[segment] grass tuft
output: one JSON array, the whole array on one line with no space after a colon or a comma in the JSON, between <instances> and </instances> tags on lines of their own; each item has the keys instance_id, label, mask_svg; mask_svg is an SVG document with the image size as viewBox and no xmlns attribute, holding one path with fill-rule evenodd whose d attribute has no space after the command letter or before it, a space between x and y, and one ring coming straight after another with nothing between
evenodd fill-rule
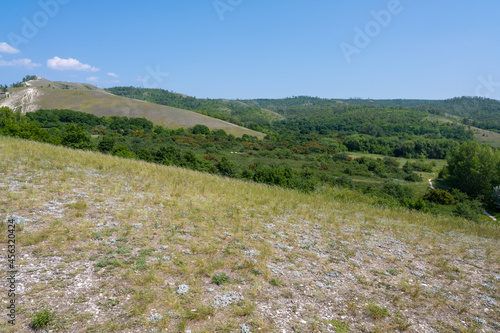
<instances>
[{"instance_id":1,"label":"grass tuft","mask_svg":"<svg viewBox=\"0 0 500 333\"><path fill-rule=\"evenodd\" d=\"M36 312L32 320L31 324L32 328L37 329L39 329L46 328L54 318L54 314L49 310L47 309L43 309L42 311Z\"/></svg>"}]
</instances>

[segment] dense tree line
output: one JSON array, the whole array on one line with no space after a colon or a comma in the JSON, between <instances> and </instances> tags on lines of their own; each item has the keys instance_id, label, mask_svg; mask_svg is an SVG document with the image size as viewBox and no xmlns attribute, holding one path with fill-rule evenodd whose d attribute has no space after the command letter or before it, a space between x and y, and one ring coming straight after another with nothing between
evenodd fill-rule
<instances>
[{"instance_id":1,"label":"dense tree line","mask_svg":"<svg viewBox=\"0 0 500 333\"><path fill-rule=\"evenodd\" d=\"M448 114L464 118L462 122L466 125L469 125L480 128L493 131L500 132L500 101L481 97L461 97L447 100L440 103L436 103L419 107L423 110L426 110L444 115Z\"/></svg>"},{"instance_id":2,"label":"dense tree line","mask_svg":"<svg viewBox=\"0 0 500 333\"><path fill-rule=\"evenodd\" d=\"M144 100L152 103L194 111L203 114L257 130L263 130L261 126L269 123L273 118L270 113L265 111L258 107L252 107L238 101L233 101L217 99L201 99L176 93L161 89L150 89L130 87L115 87L107 89L107 91L116 95L126 97Z\"/></svg>"}]
</instances>

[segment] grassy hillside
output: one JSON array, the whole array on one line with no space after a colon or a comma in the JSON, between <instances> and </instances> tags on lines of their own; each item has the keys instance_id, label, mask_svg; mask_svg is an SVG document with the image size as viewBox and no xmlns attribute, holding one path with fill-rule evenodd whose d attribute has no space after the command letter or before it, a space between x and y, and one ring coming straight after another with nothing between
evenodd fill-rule
<instances>
[{"instance_id":1,"label":"grassy hillside","mask_svg":"<svg viewBox=\"0 0 500 333\"><path fill-rule=\"evenodd\" d=\"M268 109L252 106L240 100L212 99L201 99L161 89L153 89L129 87L113 87L105 90L111 93L119 96L137 99L147 101L153 103L194 111L218 118L230 121L239 124L255 125L258 124L269 124L270 122L284 119L280 115Z\"/></svg>"},{"instance_id":2,"label":"grassy hillside","mask_svg":"<svg viewBox=\"0 0 500 333\"><path fill-rule=\"evenodd\" d=\"M46 109L68 109L85 112L92 113L98 116L109 116L114 115L132 117L143 117L167 128L192 127L199 123L207 126L212 129L224 129L227 133L239 136L245 134L263 137L262 133L257 132L216 119L193 112L185 110L152 104L145 102L127 98L118 97L100 90L60 90L40 89L42 93L39 104Z\"/></svg>"},{"instance_id":3,"label":"grassy hillside","mask_svg":"<svg viewBox=\"0 0 500 333\"><path fill-rule=\"evenodd\" d=\"M4 137L0 137L0 206L2 219L14 216L19 223L16 233L17 296L17 325L14 329L4 321L0 322L1 332L30 332L29 324L46 309L50 320L46 329L55 332L153 332L157 331L228 332L384 332L398 331L419 332L498 332L500 320L498 289L500 285L500 227L496 224L477 224L454 218L437 218L426 214L380 208L370 204L370 199L346 190L321 190L312 195L179 169ZM6 224L2 222L3 250L7 249ZM2 302L8 301L6 292L1 294Z\"/></svg>"},{"instance_id":4,"label":"grassy hillside","mask_svg":"<svg viewBox=\"0 0 500 333\"><path fill-rule=\"evenodd\" d=\"M451 123L460 124L465 127L471 129L474 133L474 139L479 142L490 145L491 147L500 148L500 133L498 133L468 125L463 125L462 122L463 118L456 116L441 117L437 116L433 116L428 119L446 123Z\"/></svg>"},{"instance_id":5,"label":"grassy hillside","mask_svg":"<svg viewBox=\"0 0 500 333\"><path fill-rule=\"evenodd\" d=\"M0 101L0 106L5 105L23 112L41 109L67 109L89 113L99 116L112 116L143 117L167 128L175 129L181 127L188 128L200 124L205 125L212 129L221 129L240 138L244 134L263 138L264 134L221 120L190 111L117 96L91 85L65 82L54 82L40 78L26 83L30 87L9 89L12 94L11 98Z\"/></svg>"}]
</instances>

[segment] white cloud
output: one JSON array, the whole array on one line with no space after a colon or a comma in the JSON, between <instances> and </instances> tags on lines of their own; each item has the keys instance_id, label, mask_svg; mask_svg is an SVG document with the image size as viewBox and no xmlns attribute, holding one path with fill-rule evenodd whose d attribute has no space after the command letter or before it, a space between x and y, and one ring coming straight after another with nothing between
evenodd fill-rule
<instances>
[{"instance_id":1,"label":"white cloud","mask_svg":"<svg viewBox=\"0 0 500 333\"><path fill-rule=\"evenodd\" d=\"M109 83L114 84L120 83L120 80L113 80L109 81Z\"/></svg>"},{"instance_id":2,"label":"white cloud","mask_svg":"<svg viewBox=\"0 0 500 333\"><path fill-rule=\"evenodd\" d=\"M112 77L116 77L114 78L118 77L118 74L112 72L108 72L110 73L106 74Z\"/></svg>"},{"instance_id":3,"label":"white cloud","mask_svg":"<svg viewBox=\"0 0 500 333\"><path fill-rule=\"evenodd\" d=\"M100 70L99 68L93 67L87 64L84 64L77 60L72 58L62 59L56 56L54 58L47 60L47 67L56 70L72 70L79 71L96 72Z\"/></svg>"},{"instance_id":4,"label":"white cloud","mask_svg":"<svg viewBox=\"0 0 500 333\"><path fill-rule=\"evenodd\" d=\"M20 52L20 50L16 49L8 44L4 42L0 43L0 52L14 54L16 54Z\"/></svg>"},{"instance_id":5,"label":"white cloud","mask_svg":"<svg viewBox=\"0 0 500 333\"><path fill-rule=\"evenodd\" d=\"M99 78L94 76L90 76L92 77L87 77L86 80L90 82L98 82L99 80Z\"/></svg>"},{"instance_id":6,"label":"white cloud","mask_svg":"<svg viewBox=\"0 0 500 333\"><path fill-rule=\"evenodd\" d=\"M0 60L0 67L23 67L27 69L33 69L41 66L41 64L33 63L31 59L15 59L10 61Z\"/></svg>"}]
</instances>

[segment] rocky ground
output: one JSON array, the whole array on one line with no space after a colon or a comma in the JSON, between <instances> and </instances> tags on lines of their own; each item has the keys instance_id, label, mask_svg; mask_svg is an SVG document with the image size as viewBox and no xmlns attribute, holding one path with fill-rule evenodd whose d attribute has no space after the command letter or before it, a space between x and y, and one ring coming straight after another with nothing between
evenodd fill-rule
<instances>
[{"instance_id":1,"label":"rocky ground","mask_svg":"<svg viewBox=\"0 0 500 333\"><path fill-rule=\"evenodd\" d=\"M461 232L436 232L433 228L407 222L405 215L363 211L356 204L336 203L327 206L309 201L303 203L293 195L288 203L275 201L272 189L256 184L262 196L256 198L228 189L245 183L208 176L196 181L190 171L157 167L161 176L149 180L132 168L124 171L118 158L110 160L116 170L110 173L112 167L92 162L82 165L63 158L56 160L42 152L29 151L1 154L5 144L0 146L0 203L2 220L13 219L17 222L17 324L11 329L5 315L0 325L2 331L29 332L34 316L44 308L51 310L52 316L47 332L323 332L500 332L500 248L498 240L479 237ZM4 307L9 299L4 291L1 296ZM8 250L5 236L1 249L4 254ZM140 169L146 163L128 162ZM210 186L223 186L213 192ZM5 269L0 276L5 281Z\"/></svg>"}]
</instances>

